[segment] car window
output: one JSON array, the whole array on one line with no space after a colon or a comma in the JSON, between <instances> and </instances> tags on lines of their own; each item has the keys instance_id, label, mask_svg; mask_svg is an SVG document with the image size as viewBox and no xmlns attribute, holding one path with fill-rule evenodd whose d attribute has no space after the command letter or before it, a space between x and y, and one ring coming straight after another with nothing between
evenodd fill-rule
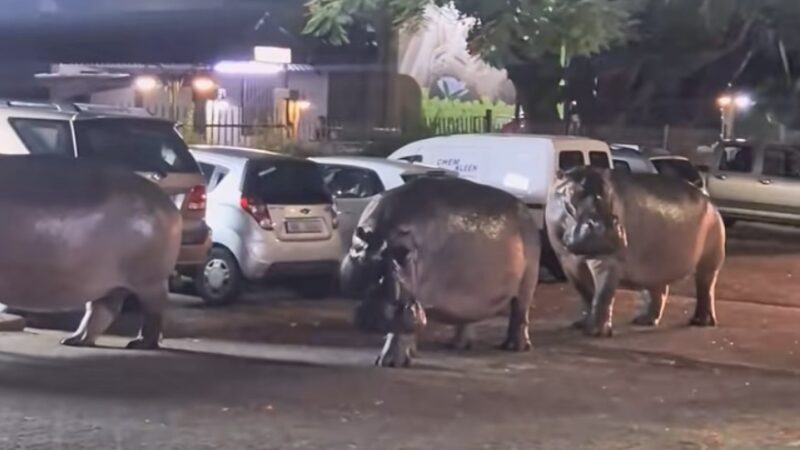
<instances>
[{"instance_id":1,"label":"car window","mask_svg":"<svg viewBox=\"0 0 800 450\"><path fill-rule=\"evenodd\" d=\"M733 172L750 173L753 168L754 151L752 147L748 146L725 146L720 162L719 169L723 171Z\"/></svg>"},{"instance_id":2,"label":"car window","mask_svg":"<svg viewBox=\"0 0 800 450\"><path fill-rule=\"evenodd\" d=\"M126 119L104 119L77 121L75 125L78 151L79 156L111 164L120 165L136 171L156 171L164 174L173 173L188 173L197 172L198 168L185 143L170 123L158 121L124 118Z\"/></svg>"},{"instance_id":3,"label":"car window","mask_svg":"<svg viewBox=\"0 0 800 450\"><path fill-rule=\"evenodd\" d=\"M671 176L683 179L693 184L700 184L702 181L702 177L696 168L692 164L690 161L682 159L656 159L652 161L658 172L664 175Z\"/></svg>"},{"instance_id":4,"label":"car window","mask_svg":"<svg viewBox=\"0 0 800 450\"><path fill-rule=\"evenodd\" d=\"M367 198L378 194L384 191L384 187L378 175L373 171L368 169L342 166L338 165L324 165L323 168L325 183L330 193L337 198Z\"/></svg>"},{"instance_id":5,"label":"car window","mask_svg":"<svg viewBox=\"0 0 800 450\"><path fill-rule=\"evenodd\" d=\"M199 166L205 180L207 186L210 185L212 177L217 167L212 164L202 162L198 162Z\"/></svg>"},{"instance_id":6,"label":"car window","mask_svg":"<svg viewBox=\"0 0 800 450\"><path fill-rule=\"evenodd\" d=\"M559 155L559 168L562 170L567 170L572 168L581 166L585 165L583 153L579 151L562 151Z\"/></svg>"},{"instance_id":7,"label":"car window","mask_svg":"<svg viewBox=\"0 0 800 450\"><path fill-rule=\"evenodd\" d=\"M791 147L769 147L765 149L763 171L763 175L796 179L800 179L800 149Z\"/></svg>"},{"instance_id":8,"label":"car window","mask_svg":"<svg viewBox=\"0 0 800 450\"><path fill-rule=\"evenodd\" d=\"M589 154L590 166L594 167L603 168L611 168L609 157L607 153L595 151L591 151Z\"/></svg>"},{"instance_id":9,"label":"car window","mask_svg":"<svg viewBox=\"0 0 800 450\"><path fill-rule=\"evenodd\" d=\"M71 131L68 121L13 118L8 120L27 149L32 154L38 154L74 156Z\"/></svg>"},{"instance_id":10,"label":"car window","mask_svg":"<svg viewBox=\"0 0 800 450\"><path fill-rule=\"evenodd\" d=\"M247 163L245 179L243 185L243 194L250 197L254 197L268 204L281 205L302 205L331 203L331 196L324 183L322 170L317 164L305 161L285 160L277 160L271 159L257 159L251 160Z\"/></svg>"},{"instance_id":11,"label":"car window","mask_svg":"<svg viewBox=\"0 0 800 450\"><path fill-rule=\"evenodd\" d=\"M625 161L617 159L615 159L614 162L614 166L613 170L619 172L624 173L628 173L628 174L632 173L632 170L629 164Z\"/></svg>"}]
</instances>

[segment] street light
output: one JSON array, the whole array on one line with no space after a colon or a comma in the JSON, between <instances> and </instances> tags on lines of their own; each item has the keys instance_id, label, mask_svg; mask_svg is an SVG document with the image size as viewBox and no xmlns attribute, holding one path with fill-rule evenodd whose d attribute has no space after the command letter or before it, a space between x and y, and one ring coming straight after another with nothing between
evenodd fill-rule
<instances>
[{"instance_id":1,"label":"street light","mask_svg":"<svg viewBox=\"0 0 800 450\"><path fill-rule=\"evenodd\" d=\"M152 91L158 88L161 84L158 78L154 76L148 75L142 75L134 78L134 86L136 90L142 93L147 93Z\"/></svg>"},{"instance_id":2,"label":"street light","mask_svg":"<svg viewBox=\"0 0 800 450\"><path fill-rule=\"evenodd\" d=\"M746 111L752 107L755 103L750 95L743 93L730 93L724 94L717 98L717 103L721 112L721 138L724 140L732 139L734 135L734 129L736 114L737 111Z\"/></svg>"},{"instance_id":3,"label":"street light","mask_svg":"<svg viewBox=\"0 0 800 450\"><path fill-rule=\"evenodd\" d=\"M202 94L210 92L217 87L215 81L208 77L204 76L197 76L192 81L192 86L195 91Z\"/></svg>"}]
</instances>

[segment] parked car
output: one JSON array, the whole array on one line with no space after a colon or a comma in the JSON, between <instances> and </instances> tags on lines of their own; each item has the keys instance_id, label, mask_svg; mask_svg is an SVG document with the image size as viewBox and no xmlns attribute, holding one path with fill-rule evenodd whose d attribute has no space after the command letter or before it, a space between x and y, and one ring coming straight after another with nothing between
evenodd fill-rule
<instances>
[{"instance_id":1,"label":"parked car","mask_svg":"<svg viewBox=\"0 0 800 450\"><path fill-rule=\"evenodd\" d=\"M345 249L349 248L353 234L363 211L369 202L376 196L387 190L395 188L421 176L459 176L456 172L431 166L420 165L374 157L338 156L340 157L315 157L309 158L322 166L326 185L334 198L339 217L339 229Z\"/></svg>"},{"instance_id":2,"label":"parked car","mask_svg":"<svg viewBox=\"0 0 800 450\"><path fill-rule=\"evenodd\" d=\"M228 304L238 298L246 284L259 281L293 278L298 281L297 287L304 296L316 298L330 294L335 285L342 248L333 200L324 184L322 171L315 162L269 152L243 148L196 146L191 151L199 163L208 184L208 209L207 220L213 231L213 247L203 267L196 277L196 286L201 297L210 304Z\"/></svg>"},{"instance_id":3,"label":"parked car","mask_svg":"<svg viewBox=\"0 0 800 450\"><path fill-rule=\"evenodd\" d=\"M181 212L183 220L183 235L177 270L191 275L204 263L211 244L209 229L205 222L206 196L204 181L197 164L172 122L151 117L145 110L82 104L60 104L0 101L0 154L22 154L64 156L85 159L124 167L136 172L157 184L171 197Z\"/></svg>"},{"instance_id":4,"label":"parked car","mask_svg":"<svg viewBox=\"0 0 800 450\"><path fill-rule=\"evenodd\" d=\"M723 141L713 146L713 154L706 178L706 184L709 194L719 209L727 224L731 225L738 220L783 224L800 225L800 146L787 144L743 141Z\"/></svg>"},{"instance_id":5,"label":"parked car","mask_svg":"<svg viewBox=\"0 0 800 450\"><path fill-rule=\"evenodd\" d=\"M542 263L555 278L564 280L565 276L556 256L549 244L544 227L544 206L551 186L555 180L558 171L586 165L604 168L612 168L612 160L609 148L605 142L581 137L508 134L475 134L430 138L406 145L390 155L390 159L427 164L456 171L461 177L504 190L518 197L530 207L541 232L543 243Z\"/></svg>"},{"instance_id":6,"label":"parked car","mask_svg":"<svg viewBox=\"0 0 800 450\"><path fill-rule=\"evenodd\" d=\"M649 173L654 174L658 173L657 169L649 158L644 155L638 150L628 147L621 147L611 145L611 153L613 160L613 170L626 173Z\"/></svg>"},{"instance_id":7,"label":"parked car","mask_svg":"<svg viewBox=\"0 0 800 450\"><path fill-rule=\"evenodd\" d=\"M676 177L687 181L707 193L704 179L701 173L692 163L688 158L674 155L668 156L654 156L649 159L661 175Z\"/></svg>"}]
</instances>

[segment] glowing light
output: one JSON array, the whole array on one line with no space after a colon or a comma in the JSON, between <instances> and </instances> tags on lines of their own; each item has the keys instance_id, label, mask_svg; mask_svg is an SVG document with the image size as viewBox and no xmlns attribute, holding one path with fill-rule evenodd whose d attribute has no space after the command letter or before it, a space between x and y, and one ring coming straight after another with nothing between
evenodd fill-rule
<instances>
[{"instance_id":1,"label":"glowing light","mask_svg":"<svg viewBox=\"0 0 800 450\"><path fill-rule=\"evenodd\" d=\"M197 77L193 79L192 84L193 89L199 92L208 92L213 90L216 86L215 81L210 78L202 76L204 77Z\"/></svg>"},{"instance_id":2,"label":"glowing light","mask_svg":"<svg viewBox=\"0 0 800 450\"><path fill-rule=\"evenodd\" d=\"M717 101L718 105L723 108L730 106L734 101L734 99L730 96L726 95L718 98Z\"/></svg>"},{"instance_id":3,"label":"glowing light","mask_svg":"<svg viewBox=\"0 0 800 450\"><path fill-rule=\"evenodd\" d=\"M306 110L310 108L311 108L312 105L310 101L305 100L301 100L297 102L297 105L300 110Z\"/></svg>"},{"instance_id":4,"label":"glowing light","mask_svg":"<svg viewBox=\"0 0 800 450\"><path fill-rule=\"evenodd\" d=\"M149 92L154 90L160 86L160 81L156 77L148 75L144 75L135 77L134 84L135 89L141 92Z\"/></svg>"},{"instance_id":5,"label":"glowing light","mask_svg":"<svg viewBox=\"0 0 800 450\"><path fill-rule=\"evenodd\" d=\"M222 61L215 65L214 70L219 73L228 74L253 75L263 75L276 74L283 71L283 66L276 64L264 63L253 61Z\"/></svg>"},{"instance_id":6,"label":"glowing light","mask_svg":"<svg viewBox=\"0 0 800 450\"><path fill-rule=\"evenodd\" d=\"M743 94L737 95L734 101L737 108L744 110L749 109L753 105L753 101L750 96Z\"/></svg>"}]
</instances>

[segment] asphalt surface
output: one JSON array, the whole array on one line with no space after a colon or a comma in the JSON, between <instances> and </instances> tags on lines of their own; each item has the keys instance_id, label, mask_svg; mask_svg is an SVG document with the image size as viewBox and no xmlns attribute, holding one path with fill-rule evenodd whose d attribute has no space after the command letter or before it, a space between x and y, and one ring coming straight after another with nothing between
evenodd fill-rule
<instances>
[{"instance_id":1,"label":"asphalt surface","mask_svg":"<svg viewBox=\"0 0 800 450\"><path fill-rule=\"evenodd\" d=\"M223 309L204 308L196 299L175 296L162 352L121 351L128 338L113 335L102 338L99 349L76 349L56 345L77 317L36 317L25 333L0 333L0 449L604 449L800 449L797 413L800 401L800 302L794 277L800 277L800 240L793 229L738 227L731 232L730 257L719 288L719 328L697 330L685 326L693 306L689 284L681 284L668 305L665 324L653 331L627 325L638 307L633 293L621 293L616 314L617 336L610 340L591 340L568 328L578 304L574 293L564 285L542 285L538 291L533 326L534 351L521 355L494 350L503 335L505 318L494 319L480 325L476 350L456 353L444 348L451 329L433 325L423 338L420 356L412 369L387 370L371 367L381 338L359 335L349 325L353 303L347 300L299 301L291 292L272 290L251 293L241 304ZM120 319L112 334L125 335L135 332L137 318L134 312Z\"/></svg>"}]
</instances>

